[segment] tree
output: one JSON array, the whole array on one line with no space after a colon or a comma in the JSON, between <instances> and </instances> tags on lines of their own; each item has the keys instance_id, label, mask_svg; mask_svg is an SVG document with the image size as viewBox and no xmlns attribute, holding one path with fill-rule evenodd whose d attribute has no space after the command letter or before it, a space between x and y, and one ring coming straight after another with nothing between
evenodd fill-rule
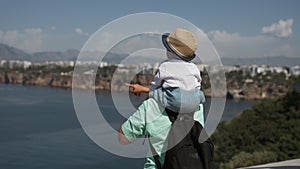
<instances>
[{"instance_id":1,"label":"tree","mask_svg":"<svg viewBox=\"0 0 300 169\"><path fill-rule=\"evenodd\" d=\"M234 118L228 122L222 122L218 127L216 132L211 136L215 144L215 159L217 168L234 168L249 165L254 165L268 162L286 160L296 158L300 158L300 147L299 143L300 141L300 93L296 91L291 91L284 97L274 100L265 100L253 106L253 108L249 110L245 110L242 114Z\"/></svg>"}]
</instances>

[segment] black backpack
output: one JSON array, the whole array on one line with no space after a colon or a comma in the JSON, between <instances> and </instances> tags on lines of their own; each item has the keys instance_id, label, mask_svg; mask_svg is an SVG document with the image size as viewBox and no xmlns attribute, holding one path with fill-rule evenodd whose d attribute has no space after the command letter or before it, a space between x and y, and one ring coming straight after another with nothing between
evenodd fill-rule
<instances>
[{"instance_id":1,"label":"black backpack","mask_svg":"<svg viewBox=\"0 0 300 169\"><path fill-rule=\"evenodd\" d=\"M201 133L203 126L198 122L193 119L193 113L189 114L179 114L166 109L166 111L172 124L169 134L167 139L169 148L168 149L165 156L165 161L163 167L160 163L159 158L152 145L150 144L151 148L157 169L213 169L214 165L213 160L214 146L212 142L208 137L208 136L205 132ZM200 133L204 135L205 140L199 142ZM187 133L185 136L181 135Z\"/></svg>"}]
</instances>

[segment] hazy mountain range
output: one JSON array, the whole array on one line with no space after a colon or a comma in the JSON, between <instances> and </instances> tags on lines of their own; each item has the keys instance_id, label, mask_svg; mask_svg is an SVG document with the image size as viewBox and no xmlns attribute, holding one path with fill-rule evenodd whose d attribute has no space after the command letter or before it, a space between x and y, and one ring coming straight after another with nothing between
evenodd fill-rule
<instances>
[{"instance_id":1,"label":"hazy mountain range","mask_svg":"<svg viewBox=\"0 0 300 169\"><path fill-rule=\"evenodd\" d=\"M77 57L79 53L79 51L74 49L70 49L64 52L38 52L31 54L25 52L19 49L3 44L0 43L0 60L23 60L36 62L47 61L58 61L62 60L67 61L76 60Z\"/></svg>"},{"instance_id":2,"label":"hazy mountain range","mask_svg":"<svg viewBox=\"0 0 300 169\"><path fill-rule=\"evenodd\" d=\"M70 49L63 52L52 52L54 51L46 52L38 52L31 54L25 52L19 49L0 43L0 60L25 60L34 62L53 61L74 61L78 58L79 51L75 49ZM246 58L222 58L223 65L251 65L253 64L260 65L264 64L272 66L289 66L300 65L300 57L296 58L293 58L281 56L266 57ZM121 59L122 60L129 55L123 54L108 53L102 60L112 64L120 63ZM146 57L136 57L133 62L129 61L131 63L138 63L146 60L150 62L154 62L153 57L149 57L149 59ZM90 58L96 57L99 53L95 52L91 52L90 54L85 54L90 57L86 57L87 61Z\"/></svg>"}]
</instances>

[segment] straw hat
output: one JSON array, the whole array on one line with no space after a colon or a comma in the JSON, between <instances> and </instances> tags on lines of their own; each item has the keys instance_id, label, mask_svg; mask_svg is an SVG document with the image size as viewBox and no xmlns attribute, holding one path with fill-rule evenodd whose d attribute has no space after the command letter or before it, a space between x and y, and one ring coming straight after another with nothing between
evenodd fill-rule
<instances>
[{"instance_id":1,"label":"straw hat","mask_svg":"<svg viewBox=\"0 0 300 169\"><path fill-rule=\"evenodd\" d=\"M167 50L175 54L180 58L183 60L188 61L190 61L196 57L195 52L198 46L198 43L196 38L193 33L184 29L178 28L175 31L175 32L163 34L162 36L162 40L163 44Z\"/></svg>"}]
</instances>

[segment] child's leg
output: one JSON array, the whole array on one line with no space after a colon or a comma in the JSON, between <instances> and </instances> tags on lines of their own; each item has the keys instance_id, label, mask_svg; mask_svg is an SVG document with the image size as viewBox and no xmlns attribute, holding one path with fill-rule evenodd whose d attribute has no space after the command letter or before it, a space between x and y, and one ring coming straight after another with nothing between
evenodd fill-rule
<instances>
[{"instance_id":1,"label":"child's leg","mask_svg":"<svg viewBox=\"0 0 300 169\"><path fill-rule=\"evenodd\" d=\"M199 104L205 101L205 98L203 92L198 89L196 89L189 91L183 90L179 88L173 88L171 89L167 89L165 90L167 102L167 108L173 111L183 113L187 113L194 112L199 106Z\"/></svg>"},{"instance_id":2,"label":"child's leg","mask_svg":"<svg viewBox=\"0 0 300 169\"><path fill-rule=\"evenodd\" d=\"M169 88L165 89L165 88L160 87L154 90L149 92L149 97L152 98L153 98L165 108L170 110L174 112L178 112L180 111L181 103L181 96L180 89L178 88Z\"/></svg>"},{"instance_id":3,"label":"child's leg","mask_svg":"<svg viewBox=\"0 0 300 169\"><path fill-rule=\"evenodd\" d=\"M149 91L149 98L153 98L160 104L165 108L166 108L167 100L165 94L165 93L162 87L160 87L152 91Z\"/></svg>"},{"instance_id":4,"label":"child's leg","mask_svg":"<svg viewBox=\"0 0 300 169\"><path fill-rule=\"evenodd\" d=\"M204 91L199 90L196 92L199 92L200 99L200 103L204 103L206 100L205 96L203 92Z\"/></svg>"},{"instance_id":5,"label":"child's leg","mask_svg":"<svg viewBox=\"0 0 300 169\"><path fill-rule=\"evenodd\" d=\"M179 88L167 88L165 89L161 87L149 93L149 97L153 98L160 103L164 107L174 112L188 113L193 112L197 109L200 103L204 103L205 101L205 97L203 93L203 92L198 89L193 90L189 91L183 90Z\"/></svg>"}]
</instances>

